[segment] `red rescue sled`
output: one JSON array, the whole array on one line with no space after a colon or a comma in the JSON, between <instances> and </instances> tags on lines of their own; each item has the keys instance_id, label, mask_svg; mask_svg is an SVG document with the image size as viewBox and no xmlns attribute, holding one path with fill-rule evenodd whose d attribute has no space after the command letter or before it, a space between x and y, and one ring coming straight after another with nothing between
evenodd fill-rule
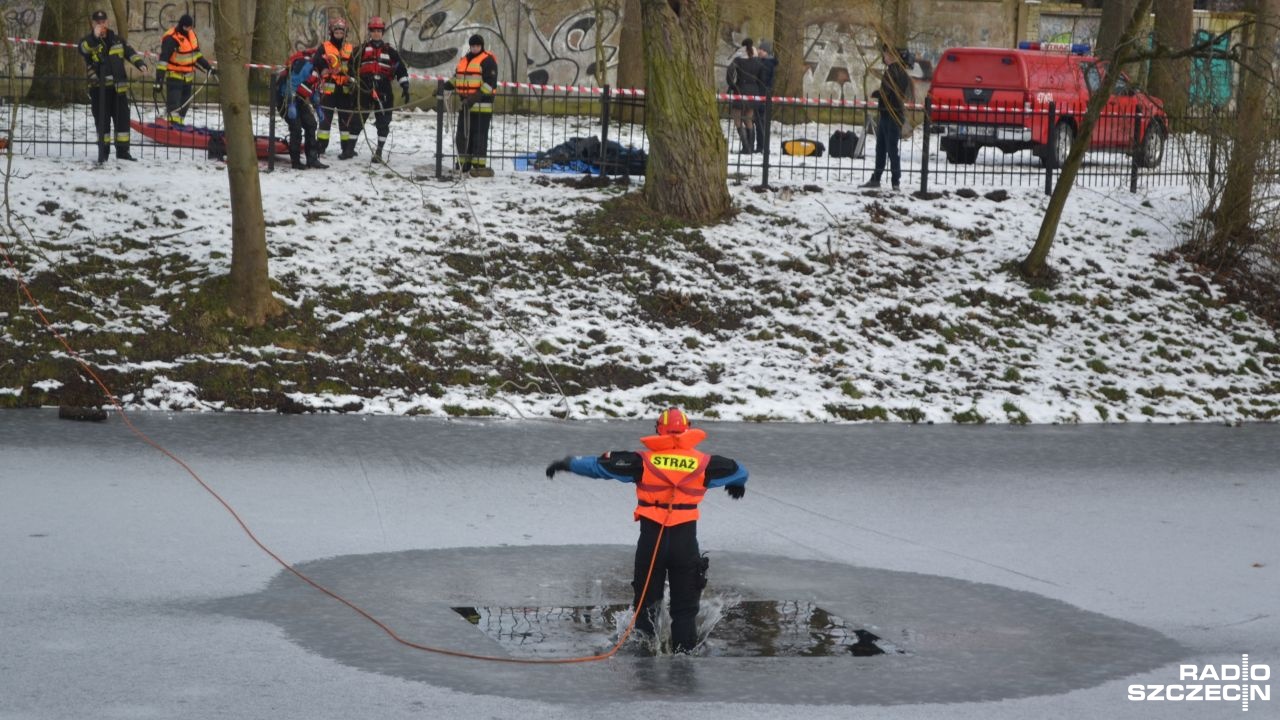
<instances>
[{"instance_id":1,"label":"red rescue sled","mask_svg":"<svg viewBox=\"0 0 1280 720\"><path fill-rule=\"evenodd\" d=\"M212 138L224 135L222 131L171 123L163 118L157 118L154 122L130 121L131 128L159 144L174 147L207 149ZM267 136L255 136L257 154L258 158L266 158L271 144ZM278 155L288 155L288 146L285 140L277 138L274 144L274 152Z\"/></svg>"}]
</instances>

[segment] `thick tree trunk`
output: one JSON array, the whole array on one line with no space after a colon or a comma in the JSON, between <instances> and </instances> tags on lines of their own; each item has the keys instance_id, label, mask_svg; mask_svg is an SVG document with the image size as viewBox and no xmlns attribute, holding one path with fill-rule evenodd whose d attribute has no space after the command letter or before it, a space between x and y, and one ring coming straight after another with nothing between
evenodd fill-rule
<instances>
[{"instance_id":1,"label":"thick tree trunk","mask_svg":"<svg viewBox=\"0 0 1280 720\"><path fill-rule=\"evenodd\" d=\"M1098 119L1113 91L1120 74L1116 72L1108 72L1101 87L1091 98L1077 135L1061 172L1042 221L1036 241L1031 251L1021 264L1021 270L1024 276L1030 278L1039 278L1043 276L1049 251L1052 246L1061 217ZM1125 48L1131 48L1151 8L1153 0L1138 0L1123 32L1116 42L1119 52L1110 56L1112 66L1121 65L1127 53Z\"/></svg>"},{"instance_id":2,"label":"thick tree trunk","mask_svg":"<svg viewBox=\"0 0 1280 720\"><path fill-rule=\"evenodd\" d=\"M111 0L111 5L115 22L113 26L117 34L128 43L129 37L129 5L127 0Z\"/></svg>"},{"instance_id":3,"label":"thick tree trunk","mask_svg":"<svg viewBox=\"0 0 1280 720\"><path fill-rule=\"evenodd\" d=\"M645 88L645 61L640 0L623 0L623 6L619 46L619 58L617 66L617 87L622 88Z\"/></svg>"},{"instance_id":4,"label":"thick tree trunk","mask_svg":"<svg viewBox=\"0 0 1280 720\"><path fill-rule=\"evenodd\" d=\"M1103 3L1095 51L1097 58L1110 58L1114 57L1121 38L1124 34L1138 0L1109 0Z\"/></svg>"},{"instance_id":5,"label":"thick tree trunk","mask_svg":"<svg viewBox=\"0 0 1280 720\"><path fill-rule=\"evenodd\" d=\"M287 22L289 0L258 0L256 4L253 39L249 54L257 64L283 65L290 54L290 40L288 35ZM267 96L272 71L258 69L250 72L250 86L256 95L264 99L260 102L269 103Z\"/></svg>"},{"instance_id":6,"label":"thick tree trunk","mask_svg":"<svg viewBox=\"0 0 1280 720\"><path fill-rule=\"evenodd\" d=\"M650 145L644 192L646 203L653 210L690 223L707 223L719 220L731 208L727 185L727 144L720 125L713 77L717 19L717 0L642 0L646 70L646 131Z\"/></svg>"},{"instance_id":7,"label":"thick tree trunk","mask_svg":"<svg viewBox=\"0 0 1280 720\"><path fill-rule=\"evenodd\" d=\"M799 97L803 95L803 78L806 71L805 56L806 51L804 32L807 0L777 0L775 5L774 22L774 51L778 61L774 82L774 96Z\"/></svg>"},{"instance_id":8,"label":"thick tree trunk","mask_svg":"<svg viewBox=\"0 0 1280 720\"><path fill-rule=\"evenodd\" d=\"M1250 230L1256 214L1254 204L1255 180L1264 158L1267 135L1266 109L1269 105L1268 98L1275 88L1273 69L1277 36L1276 22L1280 22L1280 0L1254 0L1255 21L1248 39L1241 48L1241 93L1231 145L1226 182L1214 215L1214 231L1206 246L1197 250L1198 260L1211 267L1226 268L1238 264L1258 240Z\"/></svg>"},{"instance_id":9,"label":"thick tree trunk","mask_svg":"<svg viewBox=\"0 0 1280 720\"><path fill-rule=\"evenodd\" d=\"M1186 115L1189 96L1191 62L1189 58L1157 58L1152 61L1149 87L1151 94L1162 99L1167 113L1176 128ZM1155 39L1157 49L1164 53L1182 51L1191 45L1193 38L1193 0L1162 0L1156 8Z\"/></svg>"},{"instance_id":10,"label":"thick tree trunk","mask_svg":"<svg viewBox=\"0 0 1280 720\"><path fill-rule=\"evenodd\" d=\"M251 122L248 89L248 70L244 64L250 61L248 41L252 34L254 4L253 0L221 0L215 8L216 52L220 62L220 99L226 135L227 169L232 217L232 254L228 307L232 314L251 326L261 325L271 316L282 311L270 291L264 218L255 142Z\"/></svg>"},{"instance_id":11,"label":"thick tree trunk","mask_svg":"<svg viewBox=\"0 0 1280 720\"><path fill-rule=\"evenodd\" d=\"M31 85L25 98L31 103L56 105L87 101L84 63L76 51L54 46L37 45L32 75L45 80ZM43 10L38 36L40 40L75 44L91 30L90 15L93 11L88 0L50 0Z\"/></svg>"}]
</instances>

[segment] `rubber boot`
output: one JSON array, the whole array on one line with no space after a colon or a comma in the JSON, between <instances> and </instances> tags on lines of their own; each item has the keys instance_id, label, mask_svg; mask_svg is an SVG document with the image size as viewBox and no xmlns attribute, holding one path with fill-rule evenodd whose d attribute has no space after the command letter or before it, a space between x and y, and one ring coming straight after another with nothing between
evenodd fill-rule
<instances>
[{"instance_id":1,"label":"rubber boot","mask_svg":"<svg viewBox=\"0 0 1280 720\"><path fill-rule=\"evenodd\" d=\"M749 127L745 129L745 142L746 152L753 155L756 151L755 142L755 133L754 128Z\"/></svg>"},{"instance_id":2,"label":"rubber boot","mask_svg":"<svg viewBox=\"0 0 1280 720\"><path fill-rule=\"evenodd\" d=\"M356 141L353 139L350 139L341 141L341 151L337 158L340 160L344 160L353 158L356 156L355 147Z\"/></svg>"},{"instance_id":3,"label":"rubber boot","mask_svg":"<svg viewBox=\"0 0 1280 720\"><path fill-rule=\"evenodd\" d=\"M116 155L118 160L133 161L137 160L130 153L129 143L116 143Z\"/></svg>"},{"instance_id":4,"label":"rubber boot","mask_svg":"<svg viewBox=\"0 0 1280 720\"><path fill-rule=\"evenodd\" d=\"M298 170L302 170L307 168L307 166L301 162L300 141L292 140L289 143L289 154L291 161L291 168Z\"/></svg>"},{"instance_id":5,"label":"rubber boot","mask_svg":"<svg viewBox=\"0 0 1280 720\"><path fill-rule=\"evenodd\" d=\"M316 154L323 154L326 152L329 142L327 138L323 139L316 139Z\"/></svg>"},{"instance_id":6,"label":"rubber boot","mask_svg":"<svg viewBox=\"0 0 1280 720\"><path fill-rule=\"evenodd\" d=\"M737 129L737 133L740 140L740 148L737 152L737 154L751 154L753 151L753 146L748 139L748 129L740 125Z\"/></svg>"},{"instance_id":7,"label":"rubber boot","mask_svg":"<svg viewBox=\"0 0 1280 720\"><path fill-rule=\"evenodd\" d=\"M309 152L307 155L306 167L310 169L327 169L329 166L321 162L320 161L316 152Z\"/></svg>"},{"instance_id":8,"label":"rubber boot","mask_svg":"<svg viewBox=\"0 0 1280 720\"><path fill-rule=\"evenodd\" d=\"M382 152L384 147L384 141L380 140L377 145L372 158L372 163L377 164L382 164L384 161L382 156Z\"/></svg>"},{"instance_id":9,"label":"rubber boot","mask_svg":"<svg viewBox=\"0 0 1280 720\"><path fill-rule=\"evenodd\" d=\"M110 155L110 145L100 143L98 147L98 156L97 163L101 164L106 162Z\"/></svg>"}]
</instances>

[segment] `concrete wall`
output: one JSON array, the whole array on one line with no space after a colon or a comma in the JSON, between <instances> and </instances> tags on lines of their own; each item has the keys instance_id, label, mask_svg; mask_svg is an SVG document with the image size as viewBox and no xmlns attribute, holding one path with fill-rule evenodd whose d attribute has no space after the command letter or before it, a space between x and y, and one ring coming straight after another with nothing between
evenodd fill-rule
<instances>
[{"instance_id":1,"label":"concrete wall","mask_svg":"<svg viewBox=\"0 0 1280 720\"><path fill-rule=\"evenodd\" d=\"M327 37L327 18L345 16L352 20L354 42L362 37L367 18L378 13L388 22L387 40L402 52L413 74L450 75L471 34L480 33L498 57L502 79L544 84L595 85L596 44L603 45L609 83L614 83L622 25L622 0L379 0L345 3L308 0L292 0L288 23L294 48L313 46ZM1024 39L1090 41L1096 38L1099 12L1071 3L1036 2L1032 0L902 0L908 29L907 44L917 59L912 71L920 97L927 89L937 57L948 47L967 45L1009 47ZM897 0L809 0L804 17L806 70L803 83L805 96L840 99L864 99L878 84L878 28L892 24ZM194 15L205 54L213 56L212 0L130 0L128 24L131 43L140 50L155 52L163 32L186 11ZM723 87L724 67L745 36L757 41L772 37L774 0L741 0L722 4L716 77ZM20 0L3 5L6 36L36 37L43 3ZM29 74L33 47L19 45L8 65ZM1198 13L1197 26L1219 26L1207 13ZM278 63L283 58L261 58Z\"/></svg>"}]
</instances>

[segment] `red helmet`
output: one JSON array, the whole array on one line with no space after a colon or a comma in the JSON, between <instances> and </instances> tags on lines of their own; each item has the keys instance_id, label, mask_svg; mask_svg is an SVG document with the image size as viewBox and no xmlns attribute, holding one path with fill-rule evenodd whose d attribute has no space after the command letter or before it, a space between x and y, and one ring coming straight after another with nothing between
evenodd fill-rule
<instances>
[{"instance_id":1,"label":"red helmet","mask_svg":"<svg viewBox=\"0 0 1280 720\"><path fill-rule=\"evenodd\" d=\"M328 29L329 29L330 34L339 29L345 32L347 31L347 24L345 20L339 16L330 20Z\"/></svg>"},{"instance_id":2,"label":"red helmet","mask_svg":"<svg viewBox=\"0 0 1280 720\"><path fill-rule=\"evenodd\" d=\"M379 16L373 16L368 22L368 30L385 30L386 26L384 20Z\"/></svg>"},{"instance_id":3,"label":"red helmet","mask_svg":"<svg viewBox=\"0 0 1280 720\"><path fill-rule=\"evenodd\" d=\"M655 430L658 435L673 435L685 432L690 428L688 417L683 411L675 407L670 407L662 412L655 423Z\"/></svg>"}]
</instances>

